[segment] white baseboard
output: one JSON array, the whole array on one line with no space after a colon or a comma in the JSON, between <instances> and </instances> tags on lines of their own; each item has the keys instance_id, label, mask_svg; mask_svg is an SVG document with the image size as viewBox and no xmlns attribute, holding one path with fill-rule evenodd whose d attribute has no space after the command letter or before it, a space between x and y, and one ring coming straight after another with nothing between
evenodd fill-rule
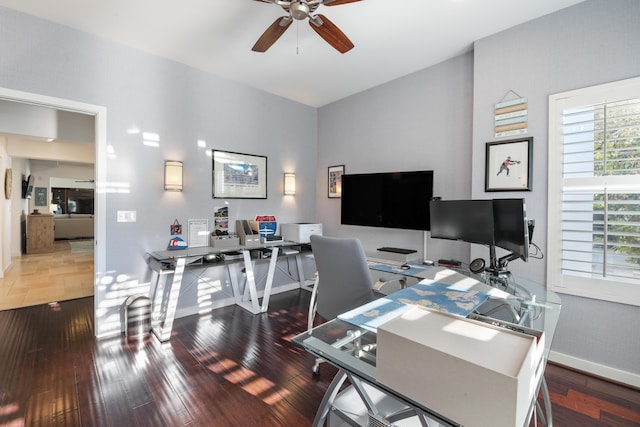
<instances>
[{"instance_id":1,"label":"white baseboard","mask_svg":"<svg viewBox=\"0 0 640 427\"><path fill-rule=\"evenodd\" d=\"M176 319L196 314L203 314L211 310L228 306L235 304L235 299L231 296L227 296L227 297L219 299L213 302L205 308L193 306L178 308L175 317ZM301 288L299 282L293 282L272 287L271 295L273 295ZM264 290L258 290L257 293L258 298L262 298L264 295Z\"/></svg>"},{"instance_id":2,"label":"white baseboard","mask_svg":"<svg viewBox=\"0 0 640 427\"><path fill-rule=\"evenodd\" d=\"M635 373L624 371L578 358L568 355L552 351L551 350L549 357L549 361L581 371L619 383L640 389L640 375Z\"/></svg>"}]
</instances>

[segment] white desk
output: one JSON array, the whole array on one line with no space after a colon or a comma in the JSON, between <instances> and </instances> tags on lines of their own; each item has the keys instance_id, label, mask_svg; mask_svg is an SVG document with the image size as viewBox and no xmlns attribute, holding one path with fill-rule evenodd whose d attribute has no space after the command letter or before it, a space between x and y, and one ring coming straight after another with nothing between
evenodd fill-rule
<instances>
[{"instance_id":1,"label":"white desk","mask_svg":"<svg viewBox=\"0 0 640 427\"><path fill-rule=\"evenodd\" d=\"M276 242L257 246L226 248L202 247L174 250L156 251L148 254L148 261L149 267L157 277L151 283L149 294L152 306L151 319L152 331L160 341L167 341L170 337L185 270L193 267L202 268L211 268L226 267L229 276L235 304L254 314L265 313L268 308L278 256L295 256L300 288L306 284L300 256L305 247L292 242ZM261 303L259 299L254 272L254 262L269 262L268 271ZM241 254L241 258L212 262L206 262L207 255L222 255L237 251ZM262 259L251 259L251 250L271 249L271 257ZM242 290L238 275L234 267L239 263L243 263L246 277L246 287ZM301 248L299 253L281 255L283 247L292 247ZM174 275L170 282L168 279L170 275Z\"/></svg>"}]
</instances>

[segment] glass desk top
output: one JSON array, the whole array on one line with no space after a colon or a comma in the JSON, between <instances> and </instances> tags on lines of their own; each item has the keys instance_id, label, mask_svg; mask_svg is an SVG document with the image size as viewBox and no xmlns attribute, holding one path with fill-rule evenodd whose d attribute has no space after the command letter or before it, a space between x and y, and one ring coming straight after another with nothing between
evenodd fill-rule
<instances>
[{"instance_id":1,"label":"glass desk top","mask_svg":"<svg viewBox=\"0 0 640 427\"><path fill-rule=\"evenodd\" d=\"M545 332L543 356L540 362L545 366L559 317L561 306L558 295L539 284L528 280L512 277L498 277L479 275L471 276L440 267L432 267L433 279L439 282L456 283L472 283L475 289L491 292L491 296L467 317L521 332L528 328ZM455 422L442 417L424 405L410 400L376 380L376 333L352 323L339 319L334 319L292 338L292 342L302 347L309 352L324 359L346 373L353 375L373 385L381 390L418 408L445 425L460 425ZM535 398L531 405L530 414L535 406Z\"/></svg>"}]
</instances>

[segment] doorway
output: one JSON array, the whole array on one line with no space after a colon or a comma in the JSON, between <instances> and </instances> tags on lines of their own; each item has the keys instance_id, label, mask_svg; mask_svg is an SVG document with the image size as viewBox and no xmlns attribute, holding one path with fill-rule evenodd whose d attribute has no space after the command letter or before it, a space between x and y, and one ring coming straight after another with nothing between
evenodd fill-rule
<instances>
[{"instance_id":1,"label":"doorway","mask_svg":"<svg viewBox=\"0 0 640 427\"><path fill-rule=\"evenodd\" d=\"M8 89L0 87L0 100L11 102L21 106L28 105L42 107L63 114L76 113L93 116L93 130L95 147L94 162L96 188L104 184L106 156L102 156L98 153L106 153L106 108L99 106ZM106 252L104 244L99 245L98 242L103 242L106 235L105 224L105 192L96 191L95 202L95 217L93 239L93 253L72 254L70 250L66 256L73 256L78 259L80 264L88 262L93 267L91 285L93 287L94 303L97 307L100 297L96 290L97 277L101 276L105 269ZM3 241L9 236L13 242L20 240L20 236L16 237L14 233L19 230L23 211L28 212L29 206L20 197L19 191L17 196L11 199L11 204L16 206L11 206L11 219L10 224L2 229ZM32 157L9 144L8 154L12 159L29 158ZM62 256L57 249L50 255L38 254L41 258ZM41 275L44 280L52 280L51 276ZM3 263L2 268L5 272L8 266ZM69 264L71 258L66 258L66 263ZM12 264L17 262L13 256ZM39 259L38 261L46 262L46 259ZM65 275L62 271L57 275ZM6 131L0 128L0 133ZM15 247L11 250L15 253Z\"/></svg>"}]
</instances>

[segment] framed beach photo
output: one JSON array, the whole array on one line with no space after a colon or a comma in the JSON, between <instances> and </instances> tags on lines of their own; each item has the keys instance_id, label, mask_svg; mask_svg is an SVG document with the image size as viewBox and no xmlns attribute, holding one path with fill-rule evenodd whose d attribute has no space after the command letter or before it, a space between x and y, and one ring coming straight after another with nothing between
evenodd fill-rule
<instances>
[{"instance_id":1,"label":"framed beach photo","mask_svg":"<svg viewBox=\"0 0 640 427\"><path fill-rule=\"evenodd\" d=\"M45 187L36 187L35 190L35 206L47 206L47 188Z\"/></svg>"},{"instance_id":2,"label":"framed beach photo","mask_svg":"<svg viewBox=\"0 0 640 427\"><path fill-rule=\"evenodd\" d=\"M328 169L328 198L340 198L342 194L342 177L344 173L344 165L339 165L335 166L330 166Z\"/></svg>"},{"instance_id":3,"label":"framed beach photo","mask_svg":"<svg viewBox=\"0 0 640 427\"><path fill-rule=\"evenodd\" d=\"M489 192L504 191L532 191L532 169L533 137L503 141L491 142L486 143L485 191Z\"/></svg>"},{"instance_id":4,"label":"framed beach photo","mask_svg":"<svg viewBox=\"0 0 640 427\"><path fill-rule=\"evenodd\" d=\"M212 152L212 198L219 198L267 199L267 157L263 156L223 151L214 149Z\"/></svg>"}]
</instances>

